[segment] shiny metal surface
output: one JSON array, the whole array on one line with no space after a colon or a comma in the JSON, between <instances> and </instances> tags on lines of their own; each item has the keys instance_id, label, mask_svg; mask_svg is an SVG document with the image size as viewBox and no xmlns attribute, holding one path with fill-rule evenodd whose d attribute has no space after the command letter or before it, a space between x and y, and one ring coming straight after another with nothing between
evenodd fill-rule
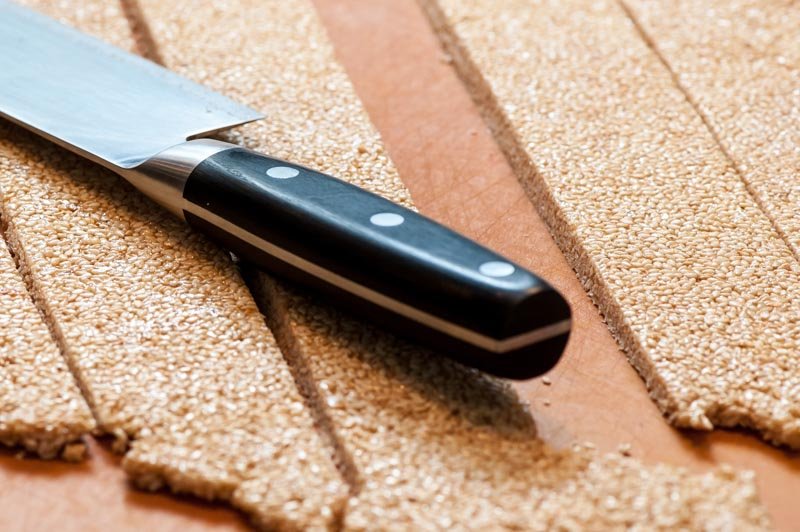
<instances>
[{"instance_id":1,"label":"shiny metal surface","mask_svg":"<svg viewBox=\"0 0 800 532\"><path fill-rule=\"evenodd\" d=\"M6 0L0 0L0 116L7 118L66 147L115 170L135 167L158 153L191 138L262 118L259 113L181 77L151 62L116 48Z\"/></svg>"},{"instance_id":2,"label":"shiny metal surface","mask_svg":"<svg viewBox=\"0 0 800 532\"><path fill-rule=\"evenodd\" d=\"M153 156L143 163L133 168L117 170L123 177L145 194L180 218L184 218L183 204L183 191L186 181L196 166L209 157L224 150L240 147L236 145L211 139L196 139L169 148Z\"/></svg>"}]
</instances>

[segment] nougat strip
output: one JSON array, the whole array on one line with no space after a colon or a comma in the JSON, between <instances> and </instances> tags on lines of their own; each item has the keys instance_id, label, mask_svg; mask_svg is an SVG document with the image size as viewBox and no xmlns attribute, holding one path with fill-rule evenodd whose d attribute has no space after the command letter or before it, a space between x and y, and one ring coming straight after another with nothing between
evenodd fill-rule
<instances>
[{"instance_id":1,"label":"nougat strip","mask_svg":"<svg viewBox=\"0 0 800 532\"><path fill-rule=\"evenodd\" d=\"M149 489L164 487L211 499L222 499L247 509L239 491L255 477L270 489L260 494L259 504L269 513L260 520L264 526L292 528L328 528L341 517L347 489L333 462L330 449L314 426L313 418L274 339L230 256L144 197L115 175L9 124L1 124L0 138L6 169L0 176L5 214L13 225L34 289L103 432L115 435L122 450L129 441L131 448L123 463L136 484ZM134 50L128 25L118 5L98 0L80 3L37 1L29 4L112 43Z\"/></svg>"},{"instance_id":2,"label":"nougat strip","mask_svg":"<svg viewBox=\"0 0 800 532\"><path fill-rule=\"evenodd\" d=\"M778 231L786 239L796 256L800 257L800 188L796 185L800 170L800 24L800 7L797 3L766 0L652 1L624 0L624 4L647 40L672 71L678 83L695 106Z\"/></svg>"},{"instance_id":3,"label":"nougat strip","mask_svg":"<svg viewBox=\"0 0 800 532\"><path fill-rule=\"evenodd\" d=\"M423 0L424 7L515 170L559 244L662 411L677 426L703 430L738 426L754 429L770 442L800 449L800 331L800 265L664 65L643 40L621 6L610 0L572 0L561 2ZM481 15L491 8L493 17Z\"/></svg>"},{"instance_id":4,"label":"nougat strip","mask_svg":"<svg viewBox=\"0 0 800 532\"><path fill-rule=\"evenodd\" d=\"M47 326L34 304L4 240L0 239L0 442L7 446L20 446L42 458L53 458L59 455L68 460L79 460L84 457L85 447L81 440L95 427L94 419ZM0 173L7 171L5 162L0 155Z\"/></svg>"}]
</instances>

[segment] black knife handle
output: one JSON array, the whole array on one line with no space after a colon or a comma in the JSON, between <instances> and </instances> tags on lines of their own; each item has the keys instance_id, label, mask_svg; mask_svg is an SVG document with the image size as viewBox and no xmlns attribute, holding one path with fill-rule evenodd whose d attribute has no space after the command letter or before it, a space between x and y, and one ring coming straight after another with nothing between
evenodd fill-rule
<instances>
[{"instance_id":1,"label":"black knife handle","mask_svg":"<svg viewBox=\"0 0 800 532\"><path fill-rule=\"evenodd\" d=\"M532 273L468 239L412 211L348 183L313 170L241 148L231 148L210 156L193 169L183 188L184 219L238 255L262 267L332 295L336 303L399 333L420 341L461 362L506 378L526 378L546 372L557 362L569 337L570 308L558 292Z\"/></svg>"}]
</instances>

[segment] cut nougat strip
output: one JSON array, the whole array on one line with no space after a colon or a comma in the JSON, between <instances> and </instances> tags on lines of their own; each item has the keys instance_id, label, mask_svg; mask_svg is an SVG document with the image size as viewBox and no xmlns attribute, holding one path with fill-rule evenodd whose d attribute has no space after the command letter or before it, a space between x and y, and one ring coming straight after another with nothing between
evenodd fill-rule
<instances>
[{"instance_id":1,"label":"cut nougat strip","mask_svg":"<svg viewBox=\"0 0 800 532\"><path fill-rule=\"evenodd\" d=\"M0 351L3 362L0 371L0 440L6 445L20 445L44 458L52 458L59 454L66 459L75 460L83 458L86 449L80 439L95 428L95 421L56 343L26 288L3 240L0 244L0 331ZM0 183L0 222L3 226L3 236L13 243L17 256L22 256L21 268L26 271L25 249L16 237L16 230L4 203L3 187ZM0 179L13 173L25 175L25 168L18 165L10 149L3 142L0 146ZM88 29L98 29L97 9L91 7L69 14L72 19L80 22ZM109 34L115 34L114 43L125 46L128 26L123 18L108 27ZM16 131L2 123L3 133Z\"/></svg>"},{"instance_id":2,"label":"cut nougat strip","mask_svg":"<svg viewBox=\"0 0 800 532\"><path fill-rule=\"evenodd\" d=\"M229 255L175 219L113 174L8 124L0 125L0 137L5 171L0 174L5 216L11 221L33 286L93 410L100 429L117 437L120 448L132 441L124 466L138 484L151 490L162 486L203 497L232 500L235 505L247 508L249 495L244 487L255 478L268 489L259 493L259 504L270 511L261 524L274 527L327 528L341 518L347 490L284 359ZM41 1L30 5L131 50L134 44L119 6L100 1L75 4Z\"/></svg>"},{"instance_id":3,"label":"cut nougat strip","mask_svg":"<svg viewBox=\"0 0 800 532\"><path fill-rule=\"evenodd\" d=\"M78 460L84 457L85 447L81 439L95 427L94 419L48 328L34 304L4 240L0 239L0 442L8 446L20 446L44 458L53 458L60 455L67 460ZM0 155L0 173L7 171L5 162Z\"/></svg>"},{"instance_id":4,"label":"cut nougat strip","mask_svg":"<svg viewBox=\"0 0 800 532\"><path fill-rule=\"evenodd\" d=\"M796 184L800 171L800 26L800 7L796 3L765 0L656 1L625 0L624 4L653 47L674 74L677 81L704 119L763 209L796 254L800 257L800 189Z\"/></svg>"},{"instance_id":5,"label":"cut nougat strip","mask_svg":"<svg viewBox=\"0 0 800 532\"><path fill-rule=\"evenodd\" d=\"M429 353L273 284L263 273L255 281L272 312L273 330L284 348L306 364L307 378L313 382L357 471L359 491L350 501L344 524L345 530L436 530L444 528L471 530L528 530L636 528L660 530L716 528L720 522L743 531L768 529L771 522L758 498L752 473L725 468L699 475L669 465L646 465L636 459L612 454L600 455L582 446L557 452L537 437L534 422L528 410L506 383L460 366L436 354Z\"/></svg>"},{"instance_id":6,"label":"cut nougat strip","mask_svg":"<svg viewBox=\"0 0 800 532\"><path fill-rule=\"evenodd\" d=\"M674 425L698 429L740 426L755 429L772 442L800 449L800 334L800 264L748 191L737 172L655 53L650 50L620 5L612 1L571 0L567 2L482 1L424 0L423 5L521 180L629 358L644 379L655 401ZM491 8L494 17L481 15Z\"/></svg>"}]
</instances>

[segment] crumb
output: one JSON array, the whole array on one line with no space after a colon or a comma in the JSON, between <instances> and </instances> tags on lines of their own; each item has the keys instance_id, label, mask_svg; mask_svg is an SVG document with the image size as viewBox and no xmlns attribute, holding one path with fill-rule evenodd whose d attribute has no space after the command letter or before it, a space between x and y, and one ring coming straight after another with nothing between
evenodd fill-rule
<instances>
[{"instance_id":1,"label":"crumb","mask_svg":"<svg viewBox=\"0 0 800 532\"><path fill-rule=\"evenodd\" d=\"M114 438L111 445L111 449L113 453L122 455L126 453L128 449L129 443L129 439L127 433L121 428L115 428L111 433Z\"/></svg>"},{"instance_id":2,"label":"crumb","mask_svg":"<svg viewBox=\"0 0 800 532\"><path fill-rule=\"evenodd\" d=\"M68 462L79 462L85 459L87 452L87 448L84 442L74 442L64 446L61 455L64 460Z\"/></svg>"}]
</instances>

